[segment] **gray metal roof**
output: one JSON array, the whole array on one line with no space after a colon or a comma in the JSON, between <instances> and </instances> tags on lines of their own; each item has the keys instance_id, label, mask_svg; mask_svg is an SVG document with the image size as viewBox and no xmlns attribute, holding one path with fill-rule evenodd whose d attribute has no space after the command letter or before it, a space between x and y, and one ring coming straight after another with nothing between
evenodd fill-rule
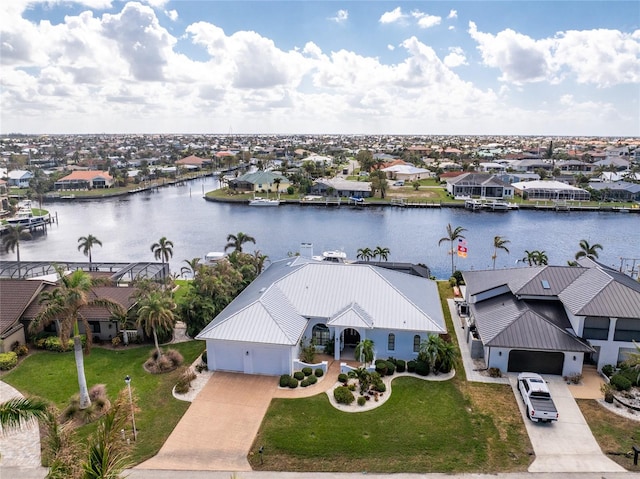
<instances>
[{"instance_id":1,"label":"gray metal roof","mask_svg":"<svg viewBox=\"0 0 640 479\"><path fill-rule=\"evenodd\" d=\"M526 296L530 295L539 296L557 296L580 276L585 273L585 269L581 268L561 266L545 266L547 267L536 268L536 274L533 275L530 280L523 284L520 288L512 289L513 293L519 296Z\"/></svg>"},{"instance_id":2,"label":"gray metal roof","mask_svg":"<svg viewBox=\"0 0 640 479\"><path fill-rule=\"evenodd\" d=\"M467 287L467 294L473 296L503 286L508 286L511 291L516 291L529 282L534 277L538 274L543 267L530 267L526 268L520 268L496 270L465 271L462 273Z\"/></svg>"},{"instance_id":3,"label":"gray metal roof","mask_svg":"<svg viewBox=\"0 0 640 479\"><path fill-rule=\"evenodd\" d=\"M356 325L362 327L441 333L446 331L442 309L436 283L428 279L367 265L318 262L301 257L274 262L198 335L196 339L216 339L259 342L294 345L299 340L306 326L307 318L325 318L341 326Z\"/></svg>"}]
</instances>

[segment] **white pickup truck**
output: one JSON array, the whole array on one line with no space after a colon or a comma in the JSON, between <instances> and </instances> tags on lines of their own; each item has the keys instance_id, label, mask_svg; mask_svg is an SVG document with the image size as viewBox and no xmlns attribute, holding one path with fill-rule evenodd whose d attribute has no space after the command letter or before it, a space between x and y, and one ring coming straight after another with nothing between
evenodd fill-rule
<instances>
[{"instance_id":1,"label":"white pickup truck","mask_svg":"<svg viewBox=\"0 0 640 479\"><path fill-rule=\"evenodd\" d=\"M518 388L523 399L526 411L527 417L533 421L540 422L549 422L558 420L558 413L549 391L547 384L540 375L535 373L523 372L518 375Z\"/></svg>"}]
</instances>

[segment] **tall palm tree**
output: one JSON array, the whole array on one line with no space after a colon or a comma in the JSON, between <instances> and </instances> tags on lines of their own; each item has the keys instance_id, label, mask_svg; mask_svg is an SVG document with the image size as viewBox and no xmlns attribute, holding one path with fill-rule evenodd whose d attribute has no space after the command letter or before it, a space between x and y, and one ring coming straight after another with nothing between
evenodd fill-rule
<instances>
[{"instance_id":1,"label":"tall palm tree","mask_svg":"<svg viewBox=\"0 0 640 479\"><path fill-rule=\"evenodd\" d=\"M195 257L190 260L184 260L184 262L189 266L183 266L181 269L181 275L184 274L188 274L194 277L194 279L198 271L200 259L199 257Z\"/></svg>"},{"instance_id":2,"label":"tall palm tree","mask_svg":"<svg viewBox=\"0 0 640 479\"><path fill-rule=\"evenodd\" d=\"M162 237L159 241L151 245L151 250L154 254L155 260L161 260L163 266L172 257L173 253L173 242L167 239L166 237Z\"/></svg>"},{"instance_id":3,"label":"tall palm tree","mask_svg":"<svg viewBox=\"0 0 640 479\"><path fill-rule=\"evenodd\" d=\"M38 332L48 325L55 322L62 347L66 348L69 338L73 337L74 352L80 393L80 409L84 409L90 406L91 402L88 391L84 369L83 347L79 329L79 322L83 324L86 335L86 351L89 352L91 345L91 328L88 321L82 313L83 309L89 307L105 307L114 313L123 310L121 305L109 299L96 297L93 292L93 287L98 283L86 272L78 269L69 275L65 275L62 269L58 267L59 285L52 290L41 292L40 301L44 306L31 322L29 329L32 333Z\"/></svg>"},{"instance_id":4,"label":"tall palm tree","mask_svg":"<svg viewBox=\"0 0 640 479\"><path fill-rule=\"evenodd\" d=\"M231 234L227 235L227 243L224 248L225 252L233 247L234 251L241 252L244 244L250 242L254 244L256 243L256 239L251 236L247 235L242 232L240 232L235 235Z\"/></svg>"},{"instance_id":5,"label":"tall palm tree","mask_svg":"<svg viewBox=\"0 0 640 479\"><path fill-rule=\"evenodd\" d=\"M370 248L367 247L358 249L357 254L357 259L360 259L365 261L369 261L373 256L373 252Z\"/></svg>"},{"instance_id":6,"label":"tall palm tree","mask_svg":"<svg viewBox=\"0 0 640 479\"><path fill-rule=\"evenodd\" d=\"M380 260L387 261L389 256L390 252L389 248L377 246L376 247L373 252L373 256L378 258L379 256Z\"/></svg>"},{"instance_id":7,"label":"tall palm tree","mask_svg":"<svg viewBox=\"0 0 640 479\"><path fill-rule=\"evenodd\" d=\"M365 366L373 361L374 355L374 344L373 340L369 339L364 339L359 342L356 346L355 351L355 359L363 362Z\"/></svg>"},{"instance_id":8,"label":"tall palm tree","mask_svg":"<svg viewBox=\"0 0 640 479\"><path fill-rule=\"evenodd\" d=\"M90 234L87 237L83 236L78 239L78 250L82 250L83 254L89 258L90 270L92 269L92 248L96 245L102 246L102 242L96 237Z\"/></svg>"},{"instance_id":9,"label":"tall palm tree","mask_svg":"<svg viewBox=\"0 0 640 479\"><path fill-rule=\"evenodd\" d=\"M495 265L497 256L498 249L504 250L507 254L509 254L509 250L506 246L506 244L510 243L510 241L500 236L495 236L494 239L493 243L494 249L494 254L492 255L493 265L493 269L495 269Z\"/></svg>"},{"instance_id":10,"label":"tall palm tree","mask_svg":"<svg viewBox=\"0 0 640 479\"><path fill-rule=\"evenodd\" d=\"M451 256L451 277L454 273L454 254L455 252L453 247L454 241L465 238L461 233L468 230L459 226L454 228L450 223L446 226L447 236L441 238L438 243L439 247L443 242L450 241L450 246L449 253Z\"/></svg>"},{"instance_id":11,"label":"tall palm tree","mask_svg":"<svg viewBox=\"0 0 640 479\"><path fill-rule=\"evenodd\" d=\"M524 251L525 255L522 259L521 261L524 262L528 263L529 267L535 264L535 260L537 251L535 250L531 251L527 250Z\"/></svg>"},{"instance_id":12,"label":"tall palm tree","mask_svg":"<svg viewBox=\"0 0 640 479\"><path fill-rule=\"evenodd\" d=\"M31 239L32 237L31 233L21 225L7 225L7 232L4 236L2 241L6 253L15 251L17 253L18 273L18 278L21 278L20 257L20 239Z\"/></svg>"},{"instance_id":13,"label":"tall palm tree","mask_svg":"<svg viewBox=\"0 0 640 479\"><path fill-rule=\"evenodd\" d=\"M579 243L580 250L575 254L575 259L577 260L581 258L585 257L589 259L594 260L598 258L598 249L601 250L603 249L602 245L597 243L590 245L587 240L582 239Z\"/></svg>"},{"instance_id":14,"label":"tall palm tree","mask_svg":"<svg viewBox=\"0 0 640 479\"><path fill-rule=\"evenodd\" d=\"M137 325L145 330L146 334L152 334L154 339L155 346L159 357L163 354L158 343L157 330L161 328L173 328L175 321L174 310L176 309L176 305L171 296L164 290L156 290L142 297L139 303L138 316Z\"/></svg>"},{"instance_id":15,"label":"tall palm tree","mask_svg":"<svg viewBox=\"0 0 640 479\"><path fill-rule=\"evenodd\" d=\"M16 397L0 403L0 433L20 428L25 423L33 419L45 419L48 405L45 401L35 398L22 398Z\"/></svg>"}]
</instances>

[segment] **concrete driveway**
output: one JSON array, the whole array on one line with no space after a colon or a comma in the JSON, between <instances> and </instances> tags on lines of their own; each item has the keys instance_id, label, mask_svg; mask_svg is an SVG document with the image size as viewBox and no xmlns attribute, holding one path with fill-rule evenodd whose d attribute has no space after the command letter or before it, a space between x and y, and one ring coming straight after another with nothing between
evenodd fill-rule
<instances>
[{"instance_id":1,"label":"concrete driveway","mask_svg":"<svg viewBox=\"0 0 640 479\"><path fill-rule=\"evenodd\" d=\"M552 423L535 423L527 418L523 402L517 387L517 375L510 375L509 379L520 409L536 458L528 470L532 472L621 472L626 470L605 456L598 445L566 383L559 376L545 376L553 399L559 413L559 421Z\"/></svg>"}]
</instances>

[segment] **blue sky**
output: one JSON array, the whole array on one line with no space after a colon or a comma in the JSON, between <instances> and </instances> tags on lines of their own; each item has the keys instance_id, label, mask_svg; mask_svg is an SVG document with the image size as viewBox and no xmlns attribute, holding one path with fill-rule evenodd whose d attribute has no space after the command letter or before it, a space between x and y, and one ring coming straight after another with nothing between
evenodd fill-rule
<instances>
[{"instance_id":1,"label":"blue sky","mask_svg":"<svg viewBox=\"0 0 640 479\"><path fill-rule=\"evenodd\" d=\"M147 0L128 2L111 0L49 1L14 0L0 4L2 83L1 133L225 133L343 133L531 135L640 136L640 4L636 1L534 1L397 2L375 1L179 1Z\"/></svg>"}]
</instances>

